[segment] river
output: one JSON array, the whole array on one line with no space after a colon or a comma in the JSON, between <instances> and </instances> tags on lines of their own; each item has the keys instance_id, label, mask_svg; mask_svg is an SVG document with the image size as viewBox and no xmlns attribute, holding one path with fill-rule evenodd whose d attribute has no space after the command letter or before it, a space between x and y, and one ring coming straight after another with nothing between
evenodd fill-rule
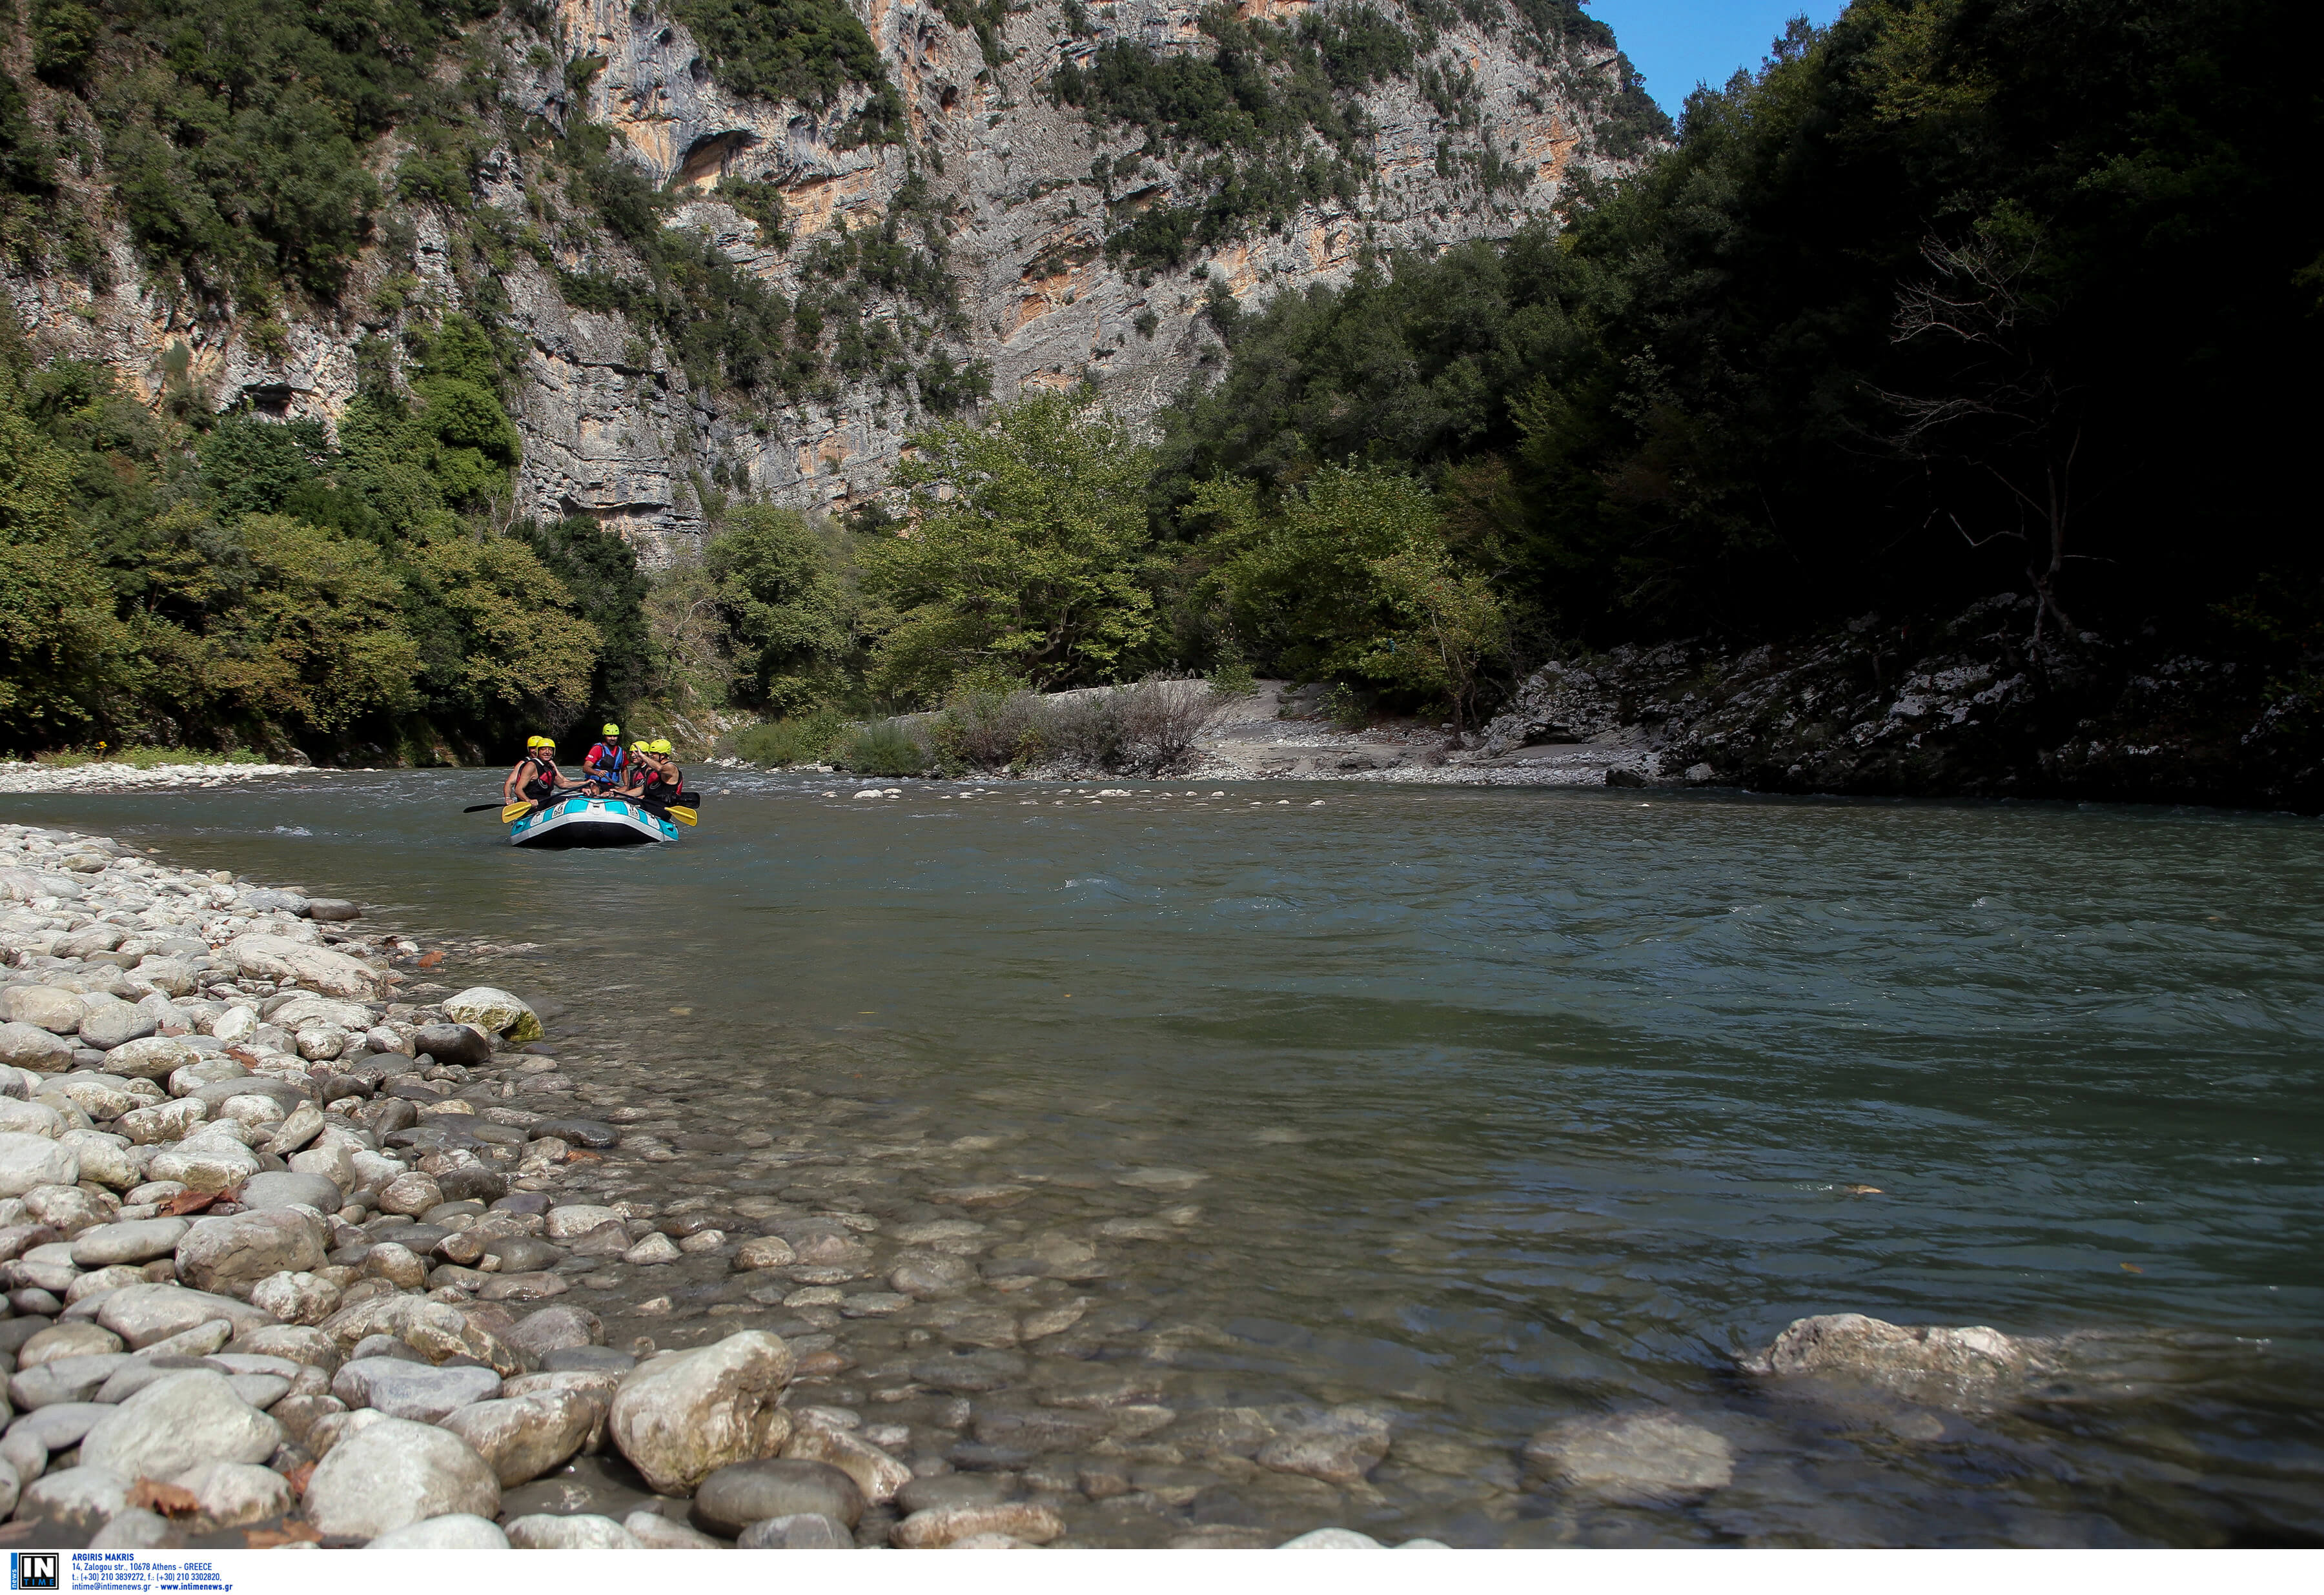
<instances>
[{"instance_id":1,"label":"river","mask_svg":"<svg viewBox=\"0 0 2324 1595\"><path fill-rule=\"evenodd\" d=\"M565 1005L551 1035L587 1049L618 1089L678 1103L702 1139L697 1185L781 1193L783 1166L715 1133L755 1128L825 1153L788 1183L790 1199L910 1215L936 1185L1023 1185L1002 1233L1094 1237L1098 1260L1068 1286L1093 1310L1049 1349L1143 1378L1173 1407L1356 1404L1391 1421L1391 1453L1363 1484L1190 1469L1071 1517L1081 1543L1167 1543L1178 1528L1348 1525L1391 1540L1424 1533L1458 1544L2223 1544L2324 1541L2324 834L2312 820L2156 809L1819 801L1627 792L1147 781L1100 800L1093 786L910 784L901 798L860 801L845 779L713 773L701 825L675 848L549 854L508 848L492 817L456 812L497 790L482 773L321 774L171 796L0 798L0 817L117 834L180 862L361 899L386 924L539 949L447 969ZM2055 1381L2000 1405L1907 1415L1797 1397L1735 1369L1796 1316L1854 1311L1901 1323L1978 1323L2076 1348ZM1612 1501L1521 1479L1517 1448L1546 1424L1632 1407L1676 1410L1729 1439L1732 1482L1682 1499ZM872 1400L928 1332L849 1320L834 1332L862 1365L841 1396ZM711 1268L692 1295L733 1297ZM929 1409L890 1389L903 1422Z\"/></svg>"}]
</instances>

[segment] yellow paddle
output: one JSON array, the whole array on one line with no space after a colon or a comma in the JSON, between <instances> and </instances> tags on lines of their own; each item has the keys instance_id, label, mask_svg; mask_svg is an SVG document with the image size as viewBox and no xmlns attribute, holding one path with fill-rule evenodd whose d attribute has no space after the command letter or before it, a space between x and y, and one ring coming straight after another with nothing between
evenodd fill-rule
<instances>
[{"instance_id":1,"label":"yellow paddle","mask_svg":"<svg viewBox=\"0 0 2324 1595\"><path fill-rule=\"evenodd\" d=\"M695 826L697 823L697 813L695 809L685 807L671 807L666 811L669 816L688 826Z\"/></svg>"},{"instance_id":2,"label":"yellow paddle","mask_svg":"<svg viewBox=\"0 0 2324 1595\"><path fill-rule=\"evenodd\" d=\"M535 804L530 799L510 803L502 809L501 817L504 824L512 822L534 807Z\"/></svg>"}]
</instances>

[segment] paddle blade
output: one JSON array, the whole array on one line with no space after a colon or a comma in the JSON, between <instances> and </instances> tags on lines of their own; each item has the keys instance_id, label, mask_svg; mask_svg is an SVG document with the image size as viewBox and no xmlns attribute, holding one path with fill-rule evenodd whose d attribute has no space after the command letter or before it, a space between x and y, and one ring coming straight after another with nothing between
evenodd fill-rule
<instances>
[{"instance_id":1,"label":"paddle blade","mask_svg":"<svg viewBox=\"0 0 2324 1595\"><path fill-rule=\"evenodd\" d=\"M670 817L689 827L697 825L697 816L695 810L684 807L671 807L667 812Z\"/></svg>"},{"instance_id":2,"label":"paddle blade","mask_svg":"<svg viewBox=\"0 0 2324 1595\"><path fill-rule=\"evenodd\" d=\"M523 800L509 804L503 808L501 817L503 823L512 823L524 815L536 806L530 800Z\"/></svg>"}]
</instances>

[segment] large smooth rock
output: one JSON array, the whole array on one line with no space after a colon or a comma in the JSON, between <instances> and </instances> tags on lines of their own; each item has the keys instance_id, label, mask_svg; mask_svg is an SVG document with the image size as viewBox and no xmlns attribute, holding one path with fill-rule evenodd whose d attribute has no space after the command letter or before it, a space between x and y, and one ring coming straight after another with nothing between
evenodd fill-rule
<instances>
[{"instance_id":1,"label":"large smooth rock","mask_svg":"<svg viewBox=\"0 0 2324 1595\"><path fill-rule=\"evenodd\" d=\"M369 1000L380 999L387 988L383 974L348 954L281 936L254 934L235 938L223 952L244 975L276 981L294 979L304 988L332 997Z\"/></svg>"},{"instance_id":2,"label":"large smooth rock","mask_svg":"<svg viewBox=\"0 0 2324 1595\"><path fill-rule=\"evenodd\" d=\"M533 1514L512 1519L505 1527L511 1546L525 1549L607 1550L642 1548L622 1524L610 1517L586 1514L567 1515Z\"/></svg>"},{"instance_id":3,"label":"large smooth rock","mask_svg":"<svg viewBox=\"0 0 2324 1595\"><path fill-rule=\"evenodd\" d=\"M368 1406L396 1418L432 1424L462 1406L491 1399L500 1390L501 1377L488 1368L433 1366L396 1358L364 1358L344 1364L332 1380L332 1393L351 1407Z\"/></svg>"},{"instance_id":4,"label":"large smooth rock","mask_svg":"<svg viewBox=\"0 0 2324 1595\"><path fill-rule=\"evenodd\" d=\"M441 1005L447 1018L520 1044L540 1039L543 1032L539 1017L530 1005L503 990L483 985L467 989L446 1000Z\"/></svg>"},{"instance_id":5,"label":"large smooth rock","mask_svg":"<svg viewBox=\"0 0 2324 1595\"><path fill-rule=\"evenodd\" d=\"M484 1550L511 1548L508 1537L499 1526L484 1517L470 1514L448 1514L406 1526L374 1538L365 1548L389 1550Z\"/></svg>"},{"instance_id":6,"label":"large smooth rock","mask_svg":"<svg viewBox=\"0 0 2324 1595\"><path fill-rule=\"evenodd\" d=\"M60 1359L101 1356L124 1350L122 1339L98 1324L85 1322L65 1321L42 1330L25 1341L16 1352L16 1367L21 1372Z\"/></svg>"},{"instance_id":7,"label":"large smooth rock","mask_svg":"<svg viewBox=\"0 0 2324 1595\"><path fill-rule=\"evenodd\" d=\"M160 1026L160 1017L142 1005L115 1000L101 1001L92 994L78 1033L83 1044L99 1050L110 1050L133 1040L153 1035Z\"/></svg>"},{"instance_id":8,"label":"large smooth rock","mask_svg":"<svg viewBox=\"0 0 2324 1595\"><path fill-rule=\"evenodd\" d=\"M592 1204L570 1204L551 1209L545 1219L547 1238L553 1241L567 1241L586 1235L609 1223L618 1224L622 1222L621 1215L610 1207Z\"/></svg>"},{"instance_id":9,"label":"large smooth rock","mask_svg":"<svg viewBox=\"0 0 2324 1595\"><path fill-rule=\"evenodd\" d=\"M310 1207L319 1213L332 1213L344 1204L345 1194L336 1184L322 1176L289 1172L263 1172L249 1177L237 1199L244 1209L265 1210L296 1206Z\"/></svg>"},{"instance_id":10,"label":"large smooth rock","mask_svg":"<svg viewBox=\"0 0 2324 1595\"><path fill-rule=\"evenodd\" d=\"M387 1334L401 1341L432 1363L456 1356L467 1356L486 1364L505 1378L524 1372L521 1358L512 1347L447 1304L401 1295L364 1301L334 1314L318 1327L346 1352L372 1334Z\"/></svg>"},{"instance_id":11,"label":"large smooth rock","mask_svg":"<svg viewBox=\"0 0 2324 1595\"><path fill-rule=\"evenodd\" d=\"M251 1304L287 1325L318 1325L338 1310L343 1294L333 1282L310 1272L283 1272L269 1277L252 1288Z\"/></svg>"},{"instance_id":12,"label":"large smooth rock","mask_svg":"<svg viewBox=\"0 0 2324 1595\"><path fill-rule=\"evenodd\" d=\"M103 1466L81 1465L45 1474L24 1489L15 1515L19 1521L38 1520L70 1533L92 1534L128 1509L127 1497L133 1480Z\"/></svg>"},{"instance_id":13,"label":"large smooth rock","mask_svg":"<svg viewBox=\"0 0 2324 1595\"><path fill-rule=\"evenodd\" d=\"M554 1305L535 1310L519 1321L503 1338L537 1360L555 1351L602 1344L605 1335L602 1320L586 1310L562 1305Z\"/></svg>"},{"instance_id":14,"label":"large smooth rock","mask_svg":"<svg viewBox=\"0 0 2324 1595\"><path fill-rule=\"evenodd\" d=\"M1317 1415L1284 1432L1259 1447L1254 1458L1262 1466L1277 1471L1300 1474L1342 1485L1358 1481L1384 1458L1389 1448L1389 1434L1386 1420L1361 1407L1342 1406Z\"/></svg>"},{"instance_id":15,"label":"large smooth rock","mask_svg":"<svg viewBox=\"0 0 2324 1595\"><path fill-rule=\"evenodd\" d=\"M224 1375L197 1369L158 1380L130 1397L115 1412L93 1428L80 1446L83 1464L109 1468L127 1477L169 1479L207 1462L257 1463L269 1457L282 1442L281 1425L240 1398Z\"/></svg>"},{"instance_id":16,"label":"large smooth rock","mask_svg":"<svg viewBox=\"0 0 2324 1595\"><path fill-rule=\"evenodd\" d=\"M643 1549L723 1549L719 1541L691 1527L648 1508L639 1508L629 1513L622 1521ZM852 1542L845 1548L852 1548Z\"/></svg>"},{"instance_id":17,"label":"large smooth rock","mask_svg":"<svg viewBox=\"0 0 2324 1595\"><path fill-rule=\"evenodd\" d=\"M939 1508L913 1514L899 1521L890 1531L890 1542L903 1548L936 1548L980 1535L1001 1535L1030 1544L1044 1544L1063 1534L1065 1526L1057 1513L1048 1507L1021 1501Z\"/></svg>"},{"instance_id":18,"label":"large smooth rock","mask_svg":"<svg viewBox=\"0 0 2324 1595\"><path fill-rule=\"evenodd\" d=\"M208 1118L208 1105L197 1097L186 1097L135 1109L115 1120L115 1130L135 1145L157 1145L180 1141Z\"/></svg>"},{"instance_id":19,"label":"large smooth rock","mask_svg":"<svg viewBox=\"0 0 2324 1595\"><path fill-rule=\"evenodd\" d=\"M846 1429L798 1417L781 1454L786 1458L817 1461L838 1469L852 1479L868 1502L883 1505L894 1499L899 1490L913 1478L910 1466Z\"/></svg>"},{"instance_id":20,"label":"large smooth rock","mask_svg":"<svg viewBox=\"0 0 2324 1595\"><path fill-rule=\"evenodd\" d=\"M271 1469L251 1463L219 1461L200 1465L173 1480L194 1494L204 1517L221 1527L238 1526L284 1517L296 1503L286 1478Z\"/></svg>"},{"instance_id":21,"label":"large smooth rock","mask_svg":"<svg viewBox=\"0 0 2324 1595\"><path fill-rule=\"evenodd\" d=\"M42 1028L22 1022L0 1023L0 1064L46 1073L59 1072L69 1068L75 1044Z\"/></svg>"},{"instance_id":22,"label":"large smooth rock","mask_svg":"<svg viewBox=\"0 0 2324 1595\"><path fill-rule=\"evenodd\" d=\"M72 1151L79 1162L81 1181L97 1183L116 1192L124 1192L145 1181L140 1160L130 1153L124 1139L95 1130L74 1129L66 1130L57 1139Z\"/></svg>"},{"instance_id":23,"label":"large smooth rock","mask_svg":"<svg viewBox=\"0 0 2324 1595\"><path fill-rule=\"evenodd\" d=\"M440 1425L461 1437L492 1466L503 1489L525 1483L559 1466L579 1451L602 1420L609 1405L607 1397L576 1390L541 1390L512 1399L480 1400L452 1411L438 1420Z\"/></svg>"},{"instance_id":24,"label":"large smooth rock","mask_svg":"<svg viewBox=\"0 0 2324 1595\"><path fill-rule=\"evenodd\" d=\"M127 1078L142 1078L160 1083L167 1081L177 1070L193 1064L200 1056L192 1046L176 1037L153 1035L124 1043L108 1053L105 1065L107 1072Z\"/></svg>"},{"instance_id":25,"label":"large smooth rock","mask_svg":"<svg viewBox=\"0 0 2324 1595\"><path fill-rule=\"evenodd\" d=\"M795 1369L795 1357L781 1339L766 1332L750 1331L696 1350L670 1353L642 1364L625 1378L614 1399L608 1429L621 1452L659 1493L684 1495L719 1467L770 1456L788 1438L789 1418L777 1404Z\"/></svg>"},{"instance_id":26,"label":"large smooth rock","mask_svg":"<svg viewBox=\"0 0 2324 1595\"><path fill-rule=\"evenodd\" d=\"M79 1179L78 1159L72 1150L47 1136L21 1132L0 1132L0 1197L21 1197L39 1186L58 1185L71 1185Z\"/></svg>"},{"instance_id":27,"label":"large smooth rock","mask_svg":"<svg viewBox=\"0 0 2324 1595\"><path fill-rule=\"evenodd\" d=\"M1535 1435L1524 1449L1525 1464L1531 1474L1605 1499L1636 1505L1673 1503L1706 1494L1729 1483L1733 1476L1734 1448L1722 1435L1669 1413L1630 1412L1569 1420Z\"/></svg>"},{"instance_id":28,"label":"large smooth rock","mask_svg":"<svg viewBox=\"0 0 2324 1595\"><path fill-rule=\"evenodd\" d=\"M415 1053L432 1056L438 1064L474 1068L481 1066L491 1060L492 1049L488 1035L473 1027L454 1023L421 1027L413 1038Z\"/></svg>"},{"instance_id":29,"label":"large smooth rock","mask_svg":"<svg viewBox=\"0 0 2324 1595\"><path fill-rule=\"evenodd\" d=\"M337 1443L316 1468L306 1487L304 1504L308 1520L326 1537L371 1540L406 1526L456 1513L492 1519L500 1514L500 1486L489 1465L456 1435L435 1426L393 1418L379 1418Z\"/></svg>"},{"instance_id":30,"label":"large smooth rock","mask_svg":"<svg viewBox=\"0 0 2324 1595\"><path fill-rule=\"evenodd\" d=\"M131 1360L129 1353L115 1352L102 1355L60 1359L15 1372L7 1379L7 1401L19 1411L34 1411L54 1405L93 1401L120 1368Z\"/></svg>"},{"instance_id":31,"label":"large smooth rock","mask_svg":"<svg viewBox=\"0 0 2324 1595\"><path fill-rule=\"evenodd\" d=\"M197 1220L176 1249L176 1266L180 1279L192 1288L246 1300L257 1283L281 1272L306 1272L325 1265L327 1233L318 1215L294 1208L284 1207Z\"/></svg>"},{"instance_id":32,"label":"large smooth rock","mask_svg":"<svg viewBox=\"0 0 2324 1595\"><path fill-rule=\"evenodd\" d=\"M849 1526L833 1517L817 1514L794 1514L752 1523L736 1539L737 1549L853 1550L856 1545Z\"/></svg>"},{"instance_id":33,"label":"large smooth rock","mask_svg":"<svg viewBox=\"0 0 2324 1595\"><path fill-rule=\"evenodd\" d=\"M861 1519L866 1501L853 1480L835 1467L813 1461L773 1459L730 1464L715 1470L701 1480L690 1510L694 1522L708 1532L732 1538L753 1522L796 1515L817 1515L834 1518L851 1527Z\"/></svg>"},{"instance_id":34,"label":"large smooth rock","mask_svg":"<svg viewBox=\"0 0 2324 1595\"><path fill-rule=\"evenodd\" d=\"M79 994L45 986L15 986L0 991L0 1022L29 1024L60 1036L76 1033L87 1009L85 1000Z\"/></svg>"},{"instance_id":35,"label":"large smooth rock","mask_svg":"<svg viewBox=\"0 0 2324 1595\"><path fill-rule=\"evenodd\" d=\"M32 1135L60 1140L67 1130L67 1121L56 1109L42 1102L17 1100L12 1097L0 1097L0 1133Z\"/></svg>"},{"instance_id":36,"label":"large smooth rock","mask_svg":"<svg viewBox=\"0 0 2324 1595\"><path fill-rule=\"evenodd\" d=\"M272 1325L271 1317L238 1299L176 1286L156 1284L130 1286L106 1295L97 1311L97 1323L120 1335L132 1349L143 1349L211 1323L224 1323L235 1335Z\"/></svg>"},{"instance_id":37,"label":"large smooth rock","mask_svg":"<svg viewBox=\"0 0 2324 1595\"><path fill-rule=\"evenodd\" d=\"M327 1378L343 1363L343 1354L337 1344L318 1328L283 1323L243 1330L235 1336L228 1349L233 1352L272 1356L320 1369Z\"/></svg>"},{"instance_id":38,"label":"large smooth rock","mask_svg":"<svg viewBox=\"0 0 2324 1595\"><path fill-rule=\"evenodd\" d=\"M235 1141L204 1135L191 1136L156 1155L147 1172L153 1180L174 1180L198 1194L235 1190L263 1169L254 1153Z\"/></svg>"},{"instance_id":39,"label":"large smooth rock","mask_svg":"<svg viewBox=\"0 0 2324 1595\"><path fill-rule=\"evenodd\" d=\"M1745 1370L1766 1377L1824 1376L1873 1384L1914 1399L1938 1405L1972 1404L1993 1397L2009 1383L2025 1375L2033 1360L2026 1346L1989 1327L1902 1326L1858 1314L1813 1316L1794 1321L1757 1357L1742 1361Z\"/></svg>"},{"instance_id":40,"label":"large smooth rock","mask_svg":"<svg viewBox=\"0 0 2324 1595\"><path fill-rule=\"evenodd\" d=\"M361 1003L335 999L309 991L300 991L262 1010L264 1021L292 1034L309 1026L328 1027L360 1034L371 1028L374 1021L370 1009Z\"/></svg>"}]
</instances>

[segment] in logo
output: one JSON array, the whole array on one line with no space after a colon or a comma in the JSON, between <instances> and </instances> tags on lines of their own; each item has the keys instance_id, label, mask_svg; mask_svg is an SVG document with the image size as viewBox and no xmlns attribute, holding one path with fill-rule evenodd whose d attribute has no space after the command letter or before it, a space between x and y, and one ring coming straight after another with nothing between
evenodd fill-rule
<instances>
[{"instance_id":1,"label":"in logo","mask_svg":"<svg viewBox=\"0 0 2324 1595\"><path fill-rule=\"evenodd\" d=\"M52 1550L10 1553L11 1590L60 1591L60 1553Z\"/></svg>"}]
</instances>

